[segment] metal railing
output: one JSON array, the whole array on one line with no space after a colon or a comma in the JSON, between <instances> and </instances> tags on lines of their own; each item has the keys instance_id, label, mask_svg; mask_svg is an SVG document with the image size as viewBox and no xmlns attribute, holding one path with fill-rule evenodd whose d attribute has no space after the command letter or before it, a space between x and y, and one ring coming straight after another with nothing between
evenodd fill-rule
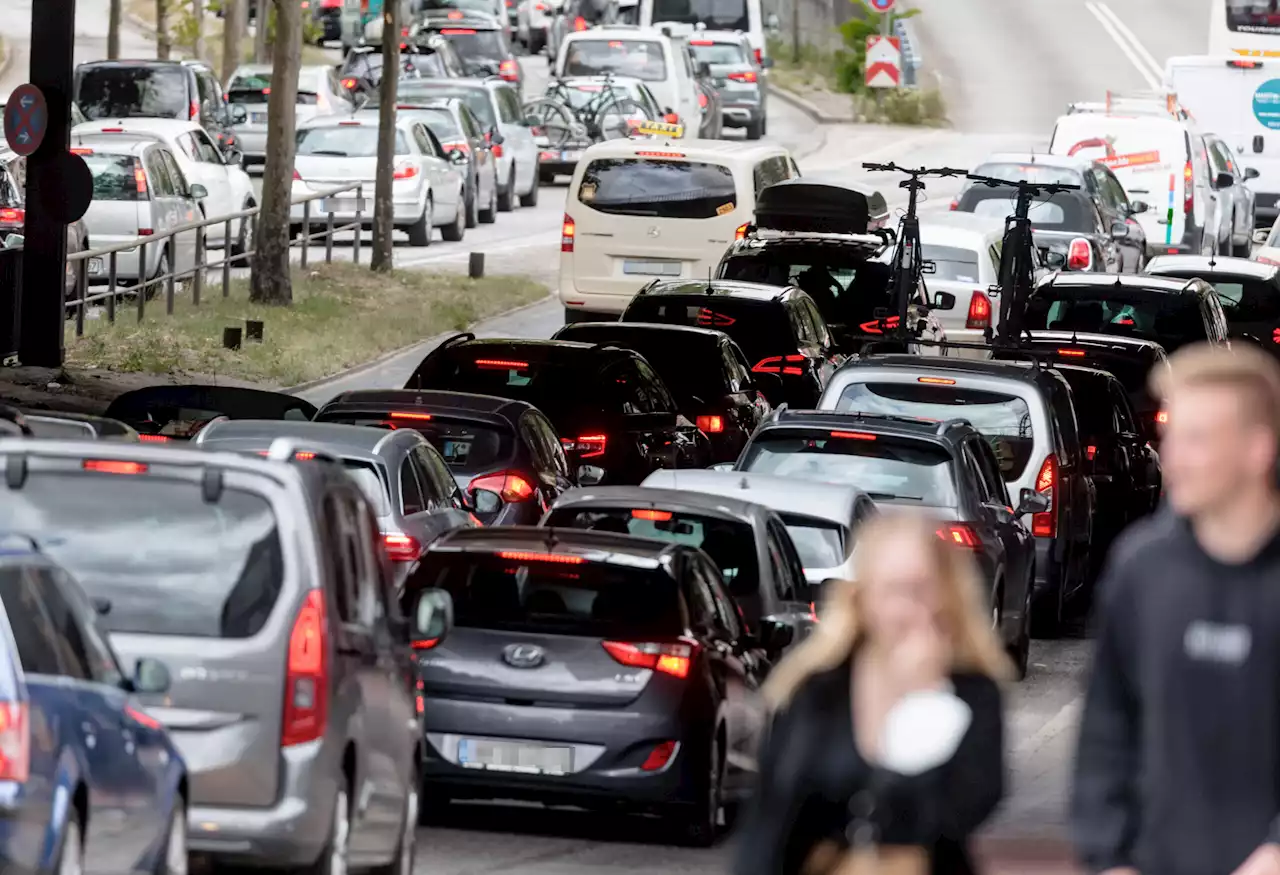
<instances>
[{"instance_id":1,"label":"metal railing","mask_svg":"<svg viewBox=\"0 0 1280 875\"><path fill-rule=\"evenodd\" d=\"M229 298L233 268L247 268L256 251L253 247L261 208L257 206L250 209L185 224L164 232L105 247L68 255L68 269L74 272L74 293L65 297L64 308L68 318L74 318L76 337L83 336L87 311L93 307L104 307L107 321L114 324L122 299L135 298L137 322L144 321L151 291L163 284L166 314L172 316L180 284L189 287L192 306L199 307L210 271L220 271L221 298ZM335 234L355 231L351 245L352 263L359 263L365 211L362 183L318 191L290 201L290 227L300 226L301 232L290 240L290 248L300 249L299 264L304 270L309 264L311 247L323 238L325 263L332 263ZM312 204L353 190L357 196L353 221L336 226L334 209L322 203L319 215L313 215ZM131 256L136 252L138 268L136 281L123 286L119 280L119 258L122 254ZM195 233L195 254L191 267L181 268L177 260L180 236ZM216 261L208 261L207 228L219 225L223 226L222 257ZM158 246L167 256L168 271L150 277L151 254ZM106 278L102 291L91 291L91 281ZM293 208L302 205L301 222L293 221ZM312 232L316 217L324 221L323 231ZM239 242L245 243L241 252L232 252Z\"/></svg>"},{"instance_id":2,"label":"metal railing","mask_svg":"<svg viewBox=\"0 0 1280 875\"><path fill-rule=\"evenodd\" d=\"M899 18L894 21L894 35L898 37L900 41L902 65L902 84L907 87L915 87L918 83L919 70L922 64L918 40L916 36L914 26L911 20Z\"/></svg>"}]
</instances>

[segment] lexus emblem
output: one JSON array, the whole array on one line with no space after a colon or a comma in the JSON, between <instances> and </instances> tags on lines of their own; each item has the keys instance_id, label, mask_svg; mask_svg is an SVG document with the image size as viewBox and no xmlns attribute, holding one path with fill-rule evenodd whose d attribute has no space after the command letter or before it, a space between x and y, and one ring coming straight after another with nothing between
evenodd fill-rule
<instances>
[{"instance_id":1,"label":"lexus emblem","mask_svg":"<svg viewBox=\"0 0 1280 875\"><path fill-rule=\"evenodd\" d=\"M647 231L648 236L652 238L656 238L660 236L661 232L659 226L650 226Z\"/></svg>"},{"instance_id":2,"label":"lexus emblem","mask_svg":"<svg viewBox=\"0 0 1280 875\"><path fill-rule=\"evenodd\" d=\"M543 649L535 645L525 644L512 644L504 648L502 655L505 662L513 667L520 668L533 668L542 664L545 657Z\"/></svg>"}]
</instances>

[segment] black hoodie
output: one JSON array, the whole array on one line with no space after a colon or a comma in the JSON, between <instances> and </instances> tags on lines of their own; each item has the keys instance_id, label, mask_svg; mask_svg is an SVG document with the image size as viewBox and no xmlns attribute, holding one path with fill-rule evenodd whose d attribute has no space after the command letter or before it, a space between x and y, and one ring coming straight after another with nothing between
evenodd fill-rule
<instances>
[{"instance_id":1,"label":"black hoodie","mask_svg":"<svg viewBox=\"0 0 1280 875\"><path fill-rule=\"evenodd\" d=\"M1099 587L1098 631L1094 669L1088 684L1075 770L1071 817L1075 844L1083 862L1092 871L1132 865L1145 875L1230 875L1261 843L1280 842L1280 607L1280 534L1248 562L1231 566L1212 559L1198 545L1187 522L1166 511L1131 528L1114 547Z\"/></svg>"}]
</instances>

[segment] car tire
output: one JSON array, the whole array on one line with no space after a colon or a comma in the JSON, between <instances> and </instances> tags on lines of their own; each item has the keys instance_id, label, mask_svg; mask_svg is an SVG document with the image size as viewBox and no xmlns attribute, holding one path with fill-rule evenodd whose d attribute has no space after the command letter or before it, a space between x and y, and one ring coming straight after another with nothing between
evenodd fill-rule
<instances>
[{"instance_id":1,"label":"car tire","mask_svg":"<svg viewBox=\"0 0 1280 875\"><path fill-rule=\"evenodd\" d=\"M464 239L466 228L466 208L464 199L460 195L454 223L441 227L442 240L449 242L459 242Z\"/></svg>"},{"instance_id":2,"label":"car tire","mask_svg":"<svg viewBox=\"0 0 1280 875\"><path fill-rule=\"evenodd\" d=\"M410 245L417 247L426 247L430 245L432 233L433 201L429 194L422 214L416 222L405 229L408 233Z\"/></svg>"},{"instance_id":3,"label":"car tire","mask_svg":"<svg viewBox=\"0 0 1280 875\"><path fill-rule=\"evenodd\" d=\"M745 134L747 140L760 140L764 132L763 128L764 124L763 119L751 122L746 125Z\"/></svg>"},{"instance_id":4,"label":"car tire","mask_svg":"<svg viewBox=\"0 0 1280 875\"><path fill-rule=\"evenodd\" d=\"M189 858L187 842L186 807L185 799L177 795L166 834L164 852L156 866L156 875L187 875L189 870L188 863Z\"/></svg>"},{"instance_id":5,"label":"car tire","mask_svg":"<svg viewBox=\"0 0 1280 875\"><path fill-rule=\"evenodd\" d=\"M247 217L241 220L239 232L236 241L230 248L230 254L234 257L242 257L248 252L248 237L250 222ZM242 209L247 210L251 209L257 204L251 199L245 203Z\"/></svg>"},{"instance_id":6,"label":"car tire","mask_svg":"<svg viewBox=\"0 0 1280 875\"><path fill-rule=\"evenodd\" d=\"M501 212L513 212L515 205L515 183L516 175L514 163L513 164L506 185L498 189L497 196L497 209Z\"/></svg>"},{"instance_id":7,"label":"car tire","mask_svg":"<svg viewBox=\"0 0 1280 875\"><path fill-rule=\"evenodd\" d=\"M520 196L520 205L523 207L536 207L538 203L541 178L541 173L535 173L533 179L531 187L529 192Z\"/></svg>"},{"instance_id":8,"label":"car tire","mask_svg":"<svg viewBox=\"0 0 1280 875\"><path fill-rule=\"evenodd\" d=\"M492 224L496 221L499 203L496 179L491 195L488 206L479 210L479 221L483 224Z\"/></svg>"},{"instance_id":9,"label":"car tire","mask_svg":"<svg viewBox=\"0 0 1280 875\"><path fill-rule=\"evenodd\" d=\"M479 183L477 178L468 189L466 200L466 225L468 229L477 227L479 223L478 196Z\"/></svg>"},{"instance_id":10,"label":"car tire","mask_svg":"<svg viewBox=\"0 0 1280 875\"><path fill-rule=\"evenodd\" d=\"M55 860L53 870L57 875L82 875L83 870L84 845L80 814L73 806L68 809L68 818L62 832L61 842Z\"/></svg>"},{"instance_id":11,"label":"car tire","mask_svg":"<svg viewBox=\"0 0 1280 875\"><path fill-rule=\"evenodd\" d=\"M410 782L405 797L401 828L395 855L389 864L374 869L375 875L412 875L416 853L416 834L420 816L420 782L416 774Z\"/></svg>"},{"instance_id":12,"label":"car tire","mask_svg":"<svg viewBox=\"0 0 1280 875\"><path fill-rule=\"evenodd\" d=\"M717 735L713 735L707 750L704 776L697 783L695 791L699 798L690 805L685 806L670 814L679 844L694 847L707 848L713 846L720 832L724 808L722 791L723 785L724 760Z\"/></svg>"},{"instance_id":13,"label":"car tire","mask_svg":"<svg viewBox=\"0 0 1280 875\"><path fill-rule=\"evenodd\" d=\"M544 51L546 47L546 42L545 35L531 30L529 37L528 51L530 55L535 55Z\"/></svg>"},{"instance_id":14,"label":"car tire","mask_svg":"<svg viewBox=\"0 0 1280 875\"><path fill-rule=\"evenodd\" d=\"M1034 573L1029 578L1026 585L1026 594L1023 607L1023 617L1020 632L1016 641L1008 647L1007 651L1014 668L1014 678L1018 681L1024 680L1028 674L1031 631L1031 595L1033 587Z\"/></svg>"},{"instance_id":15,"label":"car tire","mask_svg":"<svg viewBox=\"0 0 1280 875\"><path fill-rule=\"evenodd\" d=\"M344 776L340 779L340 783L336 796L330 830L318 859L311 865L302 869L303 875L345 875L350 871L349 862L349 842L351 829L350 814L351 809L349 780Z\"/></svg>"},{"instance_id":16,"label":"car tire","mask_svg":"<svg viewBox=\"0 0 1280 875\"><path fill-rule=\"evenodd\" d=\"M540 184L549 186L554 184L556 179L556 175L554 172L542 170L540 168L538 175Z\"/></svg>"}]
</instances>

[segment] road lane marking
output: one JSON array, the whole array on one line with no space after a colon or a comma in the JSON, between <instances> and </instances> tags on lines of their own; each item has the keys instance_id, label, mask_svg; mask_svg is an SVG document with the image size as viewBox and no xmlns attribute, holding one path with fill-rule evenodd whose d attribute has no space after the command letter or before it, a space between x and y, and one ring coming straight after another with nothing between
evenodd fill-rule
<instances>
[{"instance_id":1,"label":"road lane marking","mask_svg":"<svg viewBox=\"0 0 1280 875\"><path fill-rule=\"evenodd\" d=\"M1044 724L1030 737L1019 744L1015 738L1015 747L1018 753L1022 755L1037 753L1041 748L1063 732L1077 724L1083 707L1083 696L1078 696L1065 705L1049 720Z\"/></svg>"},{"instance_id":2,"label":"road lane marking","mask_svg":"<svg viewBox=\"0 0 1280 875\"><path fill-rule=\"evenodd\" d=\"M1086 7L1125 55L1153 91L1161 91L1162 69L1129 28L1122 22L1109 5L1101 0L1087 0Z\"/></svg>"}]
</instances>

